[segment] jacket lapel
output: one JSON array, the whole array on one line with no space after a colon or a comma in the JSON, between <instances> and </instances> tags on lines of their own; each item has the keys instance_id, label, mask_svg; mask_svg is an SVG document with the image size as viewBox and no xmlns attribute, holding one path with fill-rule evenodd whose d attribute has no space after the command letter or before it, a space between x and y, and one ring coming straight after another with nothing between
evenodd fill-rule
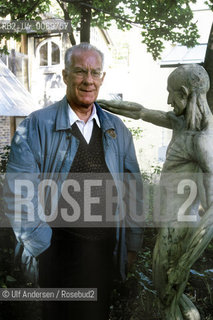
<instances>
[{"instance_id":1,"label":"jacket lapel","mask_svg":"<svg viewBox=\"0 0 213 320\"><path fill-rule=\"evenodd\" d=\"M104 152L105 154L105 160L109 170L112 174L118 172L119 172L118 160L117 156L118 152L118 139L114 124L112 122L108 116L106 112L103 111L97 103L95 103L97 109L97 113L99 117L103 135L102 134Z\"/></svg>"}]
</instances>

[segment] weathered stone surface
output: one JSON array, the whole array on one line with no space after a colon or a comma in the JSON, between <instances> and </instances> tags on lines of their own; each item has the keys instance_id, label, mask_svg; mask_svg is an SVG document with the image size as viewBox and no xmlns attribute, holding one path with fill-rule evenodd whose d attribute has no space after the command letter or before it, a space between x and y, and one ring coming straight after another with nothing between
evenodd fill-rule
<instances>
[{"instance_id":1,"label":"weathered stone surface","mask_svg":"<svg viewBox=\"0 0 213 320\"><path fill-rule=\"evenodd\" d=\"M166 113L161 111L147 109L137 103L121 101L98 101L102 107L112 112L136 119L140 118L156 125L173 129L173 135L167 151L166 160L163 167L160 183L161 189L160 217L163 222L159 231L153 255L153 280L159 296L162 307L163 319L168 320L200 320L200 314L194 305L184 293L191 267L204 251L213 236L213 117L207 102L206 95L209 88L209 79L205 69L198 65L188 65L179 67L172 72L168 79L168 102L174 111ZM201 205L205 214L199 215Z\"/></svg>"}]
</instances>

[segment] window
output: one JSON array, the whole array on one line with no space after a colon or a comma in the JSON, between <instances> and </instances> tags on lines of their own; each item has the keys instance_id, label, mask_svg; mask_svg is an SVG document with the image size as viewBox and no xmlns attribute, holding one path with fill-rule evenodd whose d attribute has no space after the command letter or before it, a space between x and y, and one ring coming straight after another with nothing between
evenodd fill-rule
<instances>
[{"instance_id":1,"label":"window","mask_svg":"<svg viewBox=\"0 0 213 320\"><path fill-rule=\"evenodd\" d=\"M47 66L48 64L48 47L46 42L42 47L41 45L40 52L40 66Z\"/></svg>"},{"instance_id":2,"label":"window","mask_svg":"<svg viewBox=\"0 0 213 320\"><path fill-rule=\"evenodd\" d=\"M60 49L58 45L54 42L50 40L47 40L44 44L40 46L39 53L40 62L40 66L49 66L56 65L60 64Z\"/></svg>"},{"instance_id":3,"label":"window","mask_svg":"<svg viewBox=\"0 0 213 320\"><path fill-rule=\"evenodd\" d=\"M58 45L53 42L51 42L52 49L51 54L52 61L52 65L55 65L60 63L60 51Z\"/></svg>"}]
</instances>

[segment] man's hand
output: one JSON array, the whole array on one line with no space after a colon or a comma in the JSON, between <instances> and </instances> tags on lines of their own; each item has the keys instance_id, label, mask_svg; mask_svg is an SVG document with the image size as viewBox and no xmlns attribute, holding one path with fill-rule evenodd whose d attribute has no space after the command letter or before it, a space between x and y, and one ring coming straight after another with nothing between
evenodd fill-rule
<instances>
[{"instance_id":1,"label":"man's hand","mask_svg":"<svg viewBox=\"0 0 213 320\"><path fill-rule=\"evenodd\" d=\"M137 258L137 252L133 251L128 251L128 271L131 271L133 265Z\"/></svg>"},{"instance_id":2,"label":"man's hand","mask_svg":"<svg viewBox=\"0 0 213 320\"><path fill-rule=\"evenodd\" d=\"M29 281L34 284L37 284L38 282L38 262L36 258L29 254L27 250L25 249L24 249L22 254L21 261L21 269L27 281Z\"/></svg>"},{"instance_id":3,"label":"man's hand","mask_svg":"<svg viewBox=\"0 0 213 320\"><path fill-rule=\"evenodd\" d=\"M37 259L30 254L24 247L20 242L18 242L15 251L15 264L19 266L25 279L35 285L37 285L38 281L38 263Z\"/></svg>"}]
</instances>

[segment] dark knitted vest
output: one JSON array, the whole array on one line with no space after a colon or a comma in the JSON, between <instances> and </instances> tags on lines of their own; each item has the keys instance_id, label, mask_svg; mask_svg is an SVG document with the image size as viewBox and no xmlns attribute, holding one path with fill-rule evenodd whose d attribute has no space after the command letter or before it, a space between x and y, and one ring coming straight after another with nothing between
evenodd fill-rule
<instances>
[{"instance_id":1,"label":"dark knitted vest","mask_svg":"<svg viewBox=\"0 0 213 320\"><path fill-rule=\"evenodd\" d=\"M83 217L86 198L84 192L84 180L98 180L102 182L100 186L92 186L91 191L91 196L99 198L101 203L92 205L91 215L103 215L103 223L105 224L106 195L106 180L113 180L105 161L102 139L102 130L98 126L94 120L94 124L91 138L89 144L85 140L78 127L75 122L72 126L71 132L79 141L79 146L71 167L69 177L78 181L81 188L81 192L75 192L75 199L81 207L81 217ZM93 240L106 239L114 237L116 229L108 227L89 227L86 224L86 227L79 228L65 228L67 232L72 233L80 237ZM113 190L115 196L116 191L114 186ZM114 209L115 211L115 204Z\"/></svg>"},{"instance_id":2,"label":"dark knitted vest","mask_svg":"<svg viewBox=\"0 0 213 320\"><path fill-rule=\"evenodd\" d=\"M71 173L75 173L79 172L84 173L109 173L109 171L105 161L103 146L102 141L102 130L98 126L94 120L94 125L92 135L89 144L85 140L78 127L75 122L72 126L72 133L80 142L78 149L70 170Z\"/></svg>"}]
</instances>

